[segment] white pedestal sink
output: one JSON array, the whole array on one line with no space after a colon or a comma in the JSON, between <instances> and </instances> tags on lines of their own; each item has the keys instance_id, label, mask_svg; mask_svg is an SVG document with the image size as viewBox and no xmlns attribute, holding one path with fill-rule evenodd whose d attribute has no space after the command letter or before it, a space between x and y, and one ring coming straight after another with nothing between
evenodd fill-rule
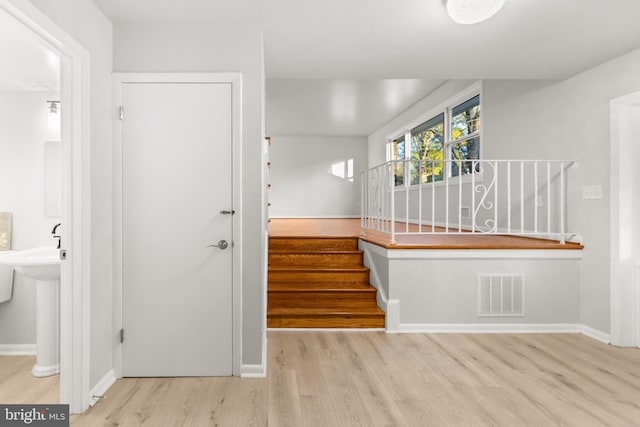
<instances>
[{"instance_id":1,"label":"white pedestal sink","mask_svg":"<svg viewBox=\"0 0 640 427\"><path fill-rule=\"evenodd\" d=\"M12 267L18 272L36 281L36 364L32 370L32 374L37 377L51 376L59 373L59 297L60 265L59 250L51 247L42 247L15 252L0 257L0 263Z\"/></svg>"}]
</instances>

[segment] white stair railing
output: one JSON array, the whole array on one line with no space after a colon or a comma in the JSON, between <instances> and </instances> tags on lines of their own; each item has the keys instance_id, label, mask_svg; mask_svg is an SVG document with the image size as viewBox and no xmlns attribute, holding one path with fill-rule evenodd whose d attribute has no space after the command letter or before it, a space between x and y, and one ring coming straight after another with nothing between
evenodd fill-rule
<instances>
[{"instance_id":1,"label":"white stair railing","mask_svg":"<svg viewBox=\"0 0 640 427\"><path fill-rule=\"evenodd\" d=\"M396 244L396 236L411 234L460 234L465 233L515 235L555 239L563 243L574 236L567 228L566 190L568 169L576 166L575 161L541 160L436 160L418 161L409 159L388 162L372 168L363 173L361 178L361 224L363 231L372 230L391 234L391 242Z\"/></svg>"}]
</instances>

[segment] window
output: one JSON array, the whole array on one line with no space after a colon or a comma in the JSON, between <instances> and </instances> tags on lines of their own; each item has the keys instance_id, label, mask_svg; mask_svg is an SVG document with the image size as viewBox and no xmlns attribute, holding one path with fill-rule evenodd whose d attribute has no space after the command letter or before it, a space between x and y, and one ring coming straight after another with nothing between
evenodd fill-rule
<instances>
[{"instance_id":1,"label":"window","mask_svg":"<svg viewBox=\"0 0 640 427\"><path fill-rule=\"evenodd\" d=\"M480 138L481 112L480 96L477 91L475 95L462 102L453 102L448 105L442 105L441 111L422 123L412 128L390 142L390 160L399 160L408 159L409 166L405 176L405 162L394 163L395 186L426 184L444 180L446 176L453 177L480 172L480 165L472 161L480 159Z\"/></svg>"},{"instance_id":2,"label":"window","mask_svg":"<svg viewBox=\"0 0 640 427\"><path fill-rule=\"evenodd\" d=\"M405 159L405 136L403 135L393 140L392 145L392 160L401 160ZM394 172L395 184L396 186L404 184L404 162L396 162L394 165Z\"/></svg>"},{"instance_id":3,"label":"window","mask_svg":"<svg viewBox=\"0 0 640 427\"><path fill-rule=\"evenodd\" d=\"M442 113L411 130L411 156L412 162L410 163L411 173L411 185L426 183L443 179L444 165L443 158L444 160L444 113Z\"/></svg>"},{"instance_id":4,"label":"window","mask_svg":"<svg viewBox=\"0 0 640 427\"><path fill-rule=\"evenodd\" d=\"M479 135L480 127L480 96L478 95L455 107L451 111L451 134L446 146L451 160L462 160L462 163L451 162L451 176L470 174L473 168L473 160L479 159L479 153L480 139ZM479 170L479 166L476 162L475 168L477 173Z\"/></svg>"}]
</instances>

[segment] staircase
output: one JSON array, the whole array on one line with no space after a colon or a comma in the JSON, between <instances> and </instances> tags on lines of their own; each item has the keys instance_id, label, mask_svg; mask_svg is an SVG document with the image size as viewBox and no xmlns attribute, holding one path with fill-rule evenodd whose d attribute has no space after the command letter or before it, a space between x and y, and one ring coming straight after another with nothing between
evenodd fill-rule
<instances>
[{"instance_id":1,"label":"staircase","mask_svg":"<svg viewBox=\"0 0 640 427\"><path fill-rule=\"evenodd\" d=\"M369 284L369 269L363 265L363 252L358 249L358 239L351 237L269 237L269 263L267 325L271 328L385 328L385 313L376 305L376 289Z\"/></svg>"}]
</instances>

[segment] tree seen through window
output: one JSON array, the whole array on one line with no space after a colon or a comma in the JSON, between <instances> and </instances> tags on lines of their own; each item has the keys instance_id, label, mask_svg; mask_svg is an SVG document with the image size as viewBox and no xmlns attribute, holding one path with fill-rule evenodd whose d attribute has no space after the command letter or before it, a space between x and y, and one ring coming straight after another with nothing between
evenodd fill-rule
<instances>
[{"instance_id":1,"label":"tree seen through window","mask_svg":"<svg viewBox=\"0 0 640 427\"><path fill-rule=\"evenodd\" d=\"M478 135L480 128L480 101L479 94L452 109L450 155L452 160L461 160L461 162L452 162L451 167L451 176L471 174L473 170L479 172L479 166L477 162L474 167L473 160L479 159L479 155L480 139Z\"/></svg>"},{"instance_id":2,"label":"tree seen through window","mask_svg":"<svg viewBox=\"0 0 640 427\"><path fill-rule=\"evenodd\" d=\"M445 167L443 160L444 158L444 113L437 116L411 130L411 185L426 183L441 180L442 180Z\"/></svg>"},{"instance_id":3,"label":"tree seen through window","mask_svg":"<svg viewBox=\"0 0 640 427\"><path fill-rule=\"evenodd\" d=\"M392 144L392 160L401 160L405 159L405 137L404 135L395 139ZM394 178L396 186L404 184L404 162L395 162L394 165Z\"/></svg>"},{"instance_id":4,"label":"tree seen through window","mask_svg":"<svg viewBox=\"0 0 640 427\"><path fill-rule=\"evenodd\" d=\"M442 112L408 131L396 138L390 143L391 153L391 160L395 161L393 169L396 186L425 184L444 180L446 176L453 177L480 172L480 164L474 160L480 160L480 95L476 95L457 105L448 107Z\"/></svg>"}]
</instances>

